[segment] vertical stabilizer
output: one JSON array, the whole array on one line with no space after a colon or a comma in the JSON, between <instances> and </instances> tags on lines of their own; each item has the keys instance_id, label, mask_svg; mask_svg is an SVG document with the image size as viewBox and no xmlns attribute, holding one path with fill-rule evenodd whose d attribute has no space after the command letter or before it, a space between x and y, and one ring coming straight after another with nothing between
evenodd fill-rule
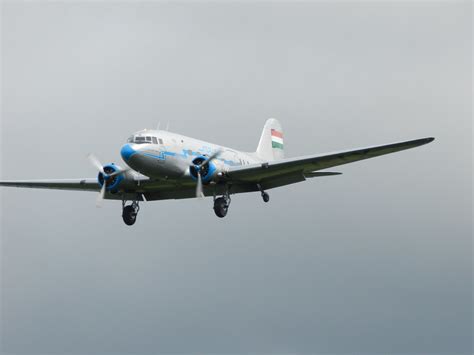
<instances>
[{"instance_id":1,"label":"vertical stabilizer","mask_svg":"<svg viewBox=\"0 0 474 355\"><path fill-rule=\"evenodd\" d=\"M256 153L259 158L266 161L272 161L282 159L284 158L284 153L283 132L282 127L278 120L271 118L266 121L263 129Z\"/></svg>"}]
</instances>

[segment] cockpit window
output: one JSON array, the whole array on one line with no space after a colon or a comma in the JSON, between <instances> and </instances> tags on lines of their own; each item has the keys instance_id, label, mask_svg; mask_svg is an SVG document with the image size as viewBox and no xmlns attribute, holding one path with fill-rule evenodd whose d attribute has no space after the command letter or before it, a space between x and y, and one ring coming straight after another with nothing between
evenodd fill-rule
<instances>
[{"instance_id":1,"label":"cockpit window","mask_svg":"<svg viewBox=\"0 0 474 355\"><path fill-rule=\"evenodd\" d=\"M142 144L158 144L158 140L157 137L149 136L132 136L128 138L127 142L131 143Z\"/></svg>"}]
</instances>

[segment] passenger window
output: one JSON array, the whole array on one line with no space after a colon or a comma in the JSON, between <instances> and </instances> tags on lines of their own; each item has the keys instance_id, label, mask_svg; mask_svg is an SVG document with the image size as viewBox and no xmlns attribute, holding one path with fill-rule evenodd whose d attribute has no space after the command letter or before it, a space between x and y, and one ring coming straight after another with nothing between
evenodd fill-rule
<instances>
[{"instance_id":1,"label":"passenger window","mask_svg":"<svg viewBox=\"0 0 474 355\"><path fill-rule=\"evenodd\" d=\"M151 142L151 138L152 137L148 136L147 135L146 140Z\"/></svg>"},{"instance_id":2,"label":"passenger window","mask_svg":"<svg viewBox=\"0 0 474 355\"><path fill-rule=\"evenodd\" d=\"M158 140L160 144L163 144L163 141L160 137Z\"/></svg>"},{"instance_id":3,"label":"passenger window","mask_svg":"<svg viewBox=\"0 0 474 355\"><path fill-rule=\"evenodd\" d=\"M152 137L153 142L154 144L158 144L157 138L156 137Z\"/></svg>"}]
</instances>

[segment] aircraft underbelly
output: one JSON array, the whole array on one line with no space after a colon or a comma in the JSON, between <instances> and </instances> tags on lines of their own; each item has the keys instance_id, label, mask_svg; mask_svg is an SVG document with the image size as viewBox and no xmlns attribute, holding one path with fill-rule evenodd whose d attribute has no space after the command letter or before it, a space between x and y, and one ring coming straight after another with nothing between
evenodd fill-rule
<instances>
[{"instance_id":1,"label":"aircraft underbelly","mask_svg":"<svg viewBox=\"0 0 474 355\"><path fill-rule=\"evenodd\" d=\"M185 169L188 165L180 159L173 157L166 157L155 155L151 153L147 154L141 154L135 157L128 163L131 168L147 176L158 179L163 178L169 178L176 179L182 176Z\"/></svg>"}]
</instances>

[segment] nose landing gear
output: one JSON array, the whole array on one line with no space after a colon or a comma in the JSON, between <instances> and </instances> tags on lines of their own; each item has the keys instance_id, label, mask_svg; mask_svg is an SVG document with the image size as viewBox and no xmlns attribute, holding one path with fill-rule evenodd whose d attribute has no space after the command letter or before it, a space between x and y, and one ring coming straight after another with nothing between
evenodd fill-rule
<instances>
[{"instance_id":1,"label":"nose landing gear","mask_svg":"<svg viewBox=\"0 0 474 355\"><path fill-rule=\"evenodd\" d=\"M131 226L135 224L138 212L139 212L139 205L138 201L133 201L131 205L126 205L126 201L122 201L122 205L123 209L122 216L123 220L126 225Z\"/></svg>"}]
</instances>

